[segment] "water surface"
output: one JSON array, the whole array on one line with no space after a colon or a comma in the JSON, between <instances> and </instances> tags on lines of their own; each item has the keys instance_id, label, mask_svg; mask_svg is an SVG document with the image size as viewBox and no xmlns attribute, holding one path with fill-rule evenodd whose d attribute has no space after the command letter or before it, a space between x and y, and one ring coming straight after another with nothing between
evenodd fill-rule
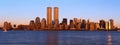
<instances>
[{"instance_id":1,"label":"water surface","mask_svg":"<svg viewBox=\"0 0 120 45\"><path fill-rule=\"evenodd\" d=\"M114 31L108 31L110 32L106 31L10 31L6 32L0 31L0 45L119 45L120 43L120 32Z\"/></svg>"}]
</instances>

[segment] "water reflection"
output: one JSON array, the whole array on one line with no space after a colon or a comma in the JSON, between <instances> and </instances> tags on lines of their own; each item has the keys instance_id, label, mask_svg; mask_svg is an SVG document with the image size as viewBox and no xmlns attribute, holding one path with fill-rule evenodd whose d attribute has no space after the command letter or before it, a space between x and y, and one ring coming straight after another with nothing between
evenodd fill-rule
<instances>
[{"instance_id":1,"label":"water reflection","mask_svg":"<svg viewBox=\"0 0 120 45\"><path fill-rule=\"evenodd\" d=\"M5 33L4 32L0 32L0 45L6 45L4 44L13 45L119 45L120 43L119 44L120 40L120 35L119 37L120 33L118 32L103 32L105 31L98 32L94 32L90 31L92 32L86 31L35 31L37 32L33 31L15 31L17 32L11 31L10 33L10 31Z\"/></svg>"},{"instance_id":2,"label":"water reflection","mask_svg":"<svg viewBox=\"0 0 120 45\"><path fill-rule=\"evenodd\" d=\"M108 38L108 45L112 45L112 37L110 33L109 32L107 38L108 36L107 40Z\"/></svg>"},{"instance_id":3,"label":"water reflection","mask_svg":"<svg viewBox=\"0 0 120 45\"><path fill-rule=\"evenodd\" d=\"M47 34L47 45L58 45L58 32L56 31L48 31Z\"/></svg>"}]
</instances>

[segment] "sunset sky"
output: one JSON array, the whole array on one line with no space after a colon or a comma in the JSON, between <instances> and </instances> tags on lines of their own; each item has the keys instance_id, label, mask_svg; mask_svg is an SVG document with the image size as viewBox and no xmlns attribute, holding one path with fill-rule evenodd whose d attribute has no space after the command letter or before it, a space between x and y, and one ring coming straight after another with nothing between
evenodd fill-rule
<instances>
[{"instance_id":1,"label":"sunset sky","mask_svg":"<svg viewBox=\"0 0 120 45\"><path fill-rule=\"evenodd\" d=\"M7 21L12 23L13 24L29 24L30 19L31 20L33 20L37 17L44 18L46 18L46 7L50 6L53 7L57 7L55 6L59 7L59 11L60 9L59 14L60 20L61 22L62 18L66 18L71 19L75 17L78 18L85 19L87 19L85 20L90 19L90 21L99 22L99 20L103 19L107 21L110 19L114 19L115 23L115 26L119 26L120 28L120 22L119 24L120 20L120 0L0 0L0 26L2 26L4 21Z\"/></svg>"}]
</instances>

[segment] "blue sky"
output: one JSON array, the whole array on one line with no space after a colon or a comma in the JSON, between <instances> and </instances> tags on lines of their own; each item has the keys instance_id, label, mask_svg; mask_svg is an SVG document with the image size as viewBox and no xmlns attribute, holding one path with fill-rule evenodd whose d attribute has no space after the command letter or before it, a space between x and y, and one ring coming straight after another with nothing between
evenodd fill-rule
<instances>
[{"instance_id":1,"label":"blue sky","mask_svg":"<svg viewBox=\"0 0 120 45\"><path fill-rule=\"evenodd\" d=\"M86 20L89 19L92 21L97 22L101 19L103 19L107 21L110 19L114 19L115 20L115 24L116 26L120 26L119 21L120 23L120 0L0 0L0 23L1 23L0 25L2 25L4 21L7 21L12 23L13 24L29 24L30 19L31 20L33 20L37 17L44 18L46 18L46 7L51 6L51 7L55 7L55 6L59 7L60 12L59 10L60 15L59 13L60 20L62 20L62 18L66 18L71 19L75 17L77 18L86 19Z\"/></svg>"}]
</instances>

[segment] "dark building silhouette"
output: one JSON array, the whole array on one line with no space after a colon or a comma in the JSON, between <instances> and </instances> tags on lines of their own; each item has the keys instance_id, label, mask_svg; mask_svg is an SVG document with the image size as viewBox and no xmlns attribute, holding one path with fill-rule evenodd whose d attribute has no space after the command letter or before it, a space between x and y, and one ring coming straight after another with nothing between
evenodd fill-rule
<instances>
[{"instance_id":1,"label":"dark building silhouette","mask_svg":"<svg viewBox=\"0 0 120 45\"><path fill-rule=\"evenodd\" d=\"M106 28L106 24L104 20L100 20L99 27L100 25L100 29L105 29Z\"/></svg>"},{"instance_id":2,"label":"dark building silhouette","mask_svg":"<svg viewBox=\"0 0 120 45\"><path fill-rule=\"evenodd\" d=\"M84 30L86 29L86 20L83 19L81 25L81 29Z\"/></svg>"},{"instance_id":3,"label":"dark building silhouette","mask_svg":"<svg viewBox=\"0 0 120 45\"><path fill-rule=\"evenodd\" d=\"M62 23L67 25L67 18L63 18L63 19Z\"/></svg>"}]
</instances>

